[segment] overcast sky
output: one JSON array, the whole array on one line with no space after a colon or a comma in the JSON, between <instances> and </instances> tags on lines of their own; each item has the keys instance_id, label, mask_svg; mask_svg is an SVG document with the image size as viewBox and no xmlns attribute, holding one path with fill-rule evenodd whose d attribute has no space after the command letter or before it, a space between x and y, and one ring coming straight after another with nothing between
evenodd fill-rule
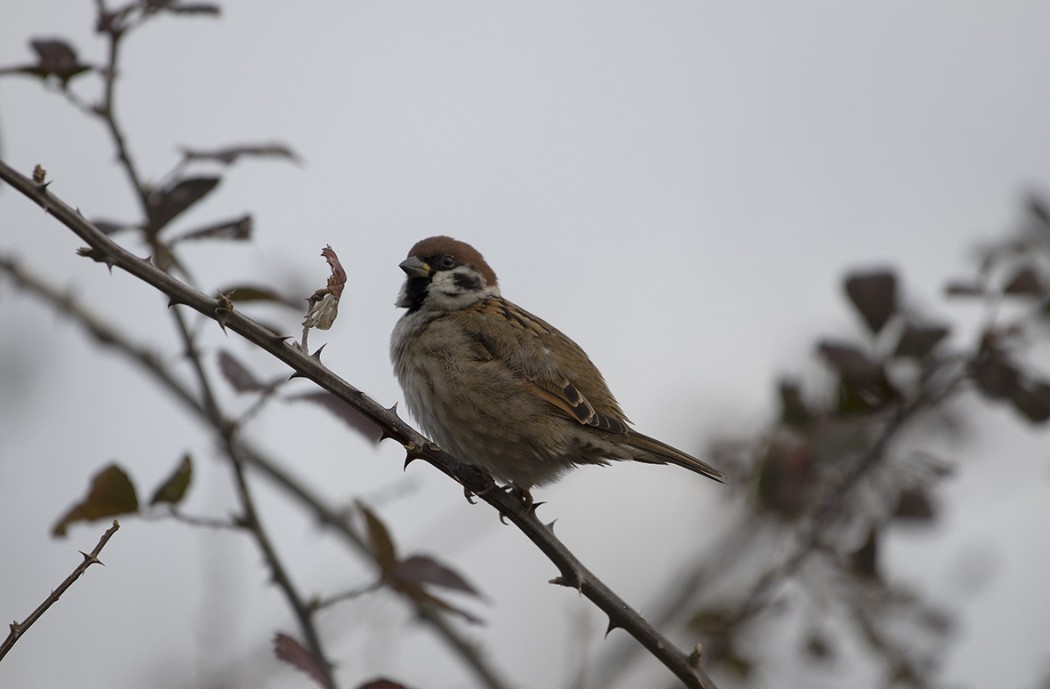
<instances>
[{"instance_id":1,"label":"overcast sky","mask_svg":"<svg viewBox=\"0 0 1050 689\"><path fill-rule=\"evenodd\" d=\"M1050 5L1044 2L529 2L224 2L222 19L162 19L128 40L118 106L141 170L158 180L177 160L177 148L281 140L302 155L302 165L266 160L235 165L214 194L179 221L183 228L251 211L257 226L251 246L187 246L187 260L207 290L246 280L293 281L310 291L326 278L320 248L331 243L349 271L349 292L325 353L327 365L386 405L402 399L386 356L402 257L424 235L451 234L479 248L500 276L504 294L564 330L591 354L639 430L697 452L717 432L749 432L769 417L775 375L812 368L810 345L817 334L849 334L856 326L838 287L846 269L896 265L913 304L936 312L943 281L966 270L970 247L1015 222L1026 190L1050 190ZM149 491L189 449L203 474L189 505L198 513L225 509L224 474L208 439L166 398L51 312L0 283L0 614L21 619L67 572L103 529L77 526L66 541L51 541L47 531L100 465L118 459ZM256 667L293 687L306 683L264 657L270 631L294 627L246 539L130 519L106 551L107 569L90 572L9 655L0 670L3 686L182 687L260 653ZM545 583L555 572L533 548L425 465L402 472L398 447L369 448L311 409L288 407L266 412L253 428L318 489L339 502L399 485L409 493L381 506L405 549L438 552L463 569L495 602L478 608L491 622L480 634L508 674L551 687L571 673L580 647L565 640L603 624L586 603ZM964 623L945 675L962 686L1030 687L1046 672L1050 601L1033 577L1050 565L1031 549L1032 528L1048 519L1045 436L1023 434L1017 467L1003 475L987 459L995 442L974 442L949 493L950 518L939 532L899 540L893 570L919 586L941 586L962 561L988 561L987 585L952 590ZM631 602L653 596L651 575L681 555L651 533L720 520L718 487L668 469L620 466L580 471L542 492L565 540ZM42 162L57 194L92 218L134 218L135 208L103 130L29 79L0 78L0 156L23 172ZM171 340L164 300L143 285L73 256L78 240L8 188L0 191L0 250L47 274L146 342ZM420 687L466 687L460 666L406 625L400 604L378 597L327 617L348 684L384 672ZM94 2L11 3L0 21L0 66L30 61L29 37L66 36L90 63L104 59L103 44L90 32ZM306 588L332 592L367 580L368 570L346 559L278 497L263 496ZM282 369L216 333L211 346L231 348L268 376ZM134 662L135 655L161 659L164 668ZM93 98L90 76L74 87ZM1017 433L1005 416L994 428Z\"/></svg>"}]
</instances>

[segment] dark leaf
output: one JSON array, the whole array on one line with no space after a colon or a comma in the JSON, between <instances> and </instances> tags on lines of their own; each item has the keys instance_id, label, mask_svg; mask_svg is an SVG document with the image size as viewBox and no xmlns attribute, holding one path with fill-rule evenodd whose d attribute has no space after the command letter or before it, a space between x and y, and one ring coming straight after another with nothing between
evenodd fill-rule
<instances>
[{"instance_id":1,"label":"dark leaf","mask_svg":"<svg viewBox=\"0 0 1050 689\"><path fill-rule=\"evenodd\" d=\"M378 444L382 438L382 429L354 408L325 390L289 396L288 400L304 400L323 406L370 442Z\"/></svg>"},{"instance_id":2,"label":"dark leaf","mask_svg":"<svg viewBox=\"0 0 1050 689\"><path fill-rule=\"evenodd\" d=\"M845 289L850 299L873 333L879 332L896 310L896 278L893 272L886 270L850 274L845 281Z\"/></svg>"},{"instance_id":3,"label":"dark leaf","mask_svg":"<svg viewBox=\"0 0 1050 689\"><path fill-rule=\"evenodd\" d=\"M73 505L58 521L52 529L53 536L62 537L66 535L69 525L81 521L89 521L138 512L139 505L135 489L128 475L116 464L110 464L94 476L87 494L81 501Z\"/></svg>"},{"instance_id":4,"label":"dark leaf","mask_svg":"<svg viewBox=\"0 0 1050 689\"><path fill-rule=\"evenodd\" d=\"M480 592L457 572L429 556L421 555L413 555L398 563L394 573L395 577L402 581L407 581L419 584L430 584L447 588L480 597Z\"/></svg>"},{"instance_id":5,"label":"dark leaf","mask_svg":"<svg viewBox=\"0 0 1050 689\"><path fill-rule=\"evenodd\" d=\"M157 488L152 497L150 505L165 503L176 505L180 503L184 498L191 483L192 477L192 461L190 456L187 452L182 458L180 463L173 473Z\"/></svg>"},{"instance_id":6,"label":"dark leaf","mask_svg":"<svg viewBox=\"0 0 1050 689\"><path fill-rule=\"evenodd\" d=\"M185 162L200 161L209 161L229 165L235 162L242 157L271 157L288 159L293 162L300 162L299 156L286 145L276 143L266 144L246 145L234 146L208 151L183 148L182 153Z\"/></svg>"},{"instance_id":7,"label":"dark leaf","mask_svg":"<svg viewBox=\"0 0 1050 689\"><path fill-rule=\"evenodd\" d=\"M852 570L857 574L863 577L873 579L878 577L878 539L879 535L876 530L872 529L869 533L868 537L863 545L857 550L849 555L849 562Z\"/></svg>"},{"instance_id":8,"label":"dark leaf","mask_svg":"<svg viewBox=\"0 0 1050 689\"><path fill-rule=\"evenodd\" d=\"M924 326L907 323L904 327L894 353L895 357L925 358L949 333L949 328L941 326Z\"/></svg>"},{"instance_id":9,"label":"dark leaf","mask_svg":"<svg viewBox=\"0 0 1050 689\"><path fill-rule=\"evenodd\" d=\"M384 577L391 580L399 563L396 552L396 547L387 528L380 518L361 501L357 501L357 506L365 519L370 550Z\"/></svg>"},{"instance_id":10,"label":"dark leaf","mask_svg":"<svg viewBox=\"0 0 1050 689\"><path fill-rule=\"evenodd\" d=\"M1013 275L1006 283L1003 289L1004 294L1019 296L1041 297L1046 293L1038 273L1032 266L1026 266L1017 270Z\"/></svg>"},{"instance_id":11,"label":"dark leaf","mask_svg":"<svg viewBox=\"0 0 1050 689\"><path fill-rule=\"evenodd\" d=\"M148 201L149 225L151 230L155 232L160 230L176 217L200 200L215 188L221 180L217 177L197 177L182 179L164 188L154 190L149 194Z\"/></svg>"},{"instance_id":12,"label":"dark leaf","mask_svg":"<svg viewBox=\"0 0 1050 689\"><path fill-rule=\"evenodd\" d=\"M839 375L838 412L844 414L868 413L882 409L889 403L898 398L899 394L889 381L882 365L869 357L853 345L823 340L819 345L819 352Z\"/></svg>"},{"instance_id":13,"label":"dark leaf","mask_svg":"<svg viewBox=\"0 0 1050 689\"><path fill-rule=\"evenodd\" d=\"M1044 423L1050 419L1050 385L1044 382L1025 381L1013 389L1010 395L1010 399L1016 409L1030 421L1034 423Z\"/></svg>"},{"instance_id":14,"label":"dark leaf","mask_svg":"<svg viewBox=\"0 0 1050 689\"><path fill-rule=\"evenodd\" d=\"M90 65L80 63L75 50L69 43L62 39L34 39L30 43L33 50L37 53L38 61L36 65L18 68L11 71L34 75L45 79L49 77L57 77L65 85L74 77L91 69Z\"/></svg>"},{"instance_id":15,"label":"dark leaf","mask_svg":"<svg viewBox=\"0 0 1050 689\"><path fill-rule=\"evenodd\" d=\"M332 689L326 678L326 674L321 668L317 659L295 639L283 633L277 633L273 640L274 652L276 657L308 675L316 684L325 689Z\"/></svg>"},{"instance_id":16,"label":"dark leaf","mask_svg":"<svg viewBox=\"0 0 1050 689\"><path fill-rule=\"evenodd\" d=\"M357 689L409 689L406 685L384 678L376 678L358 686Z\"/></svg>"},{"instance_id":17,"label":"dark leaf","mask_svg":"<svg viewBox=\"0 0 1050 689\"><path fill-rule=\"evenodd\" d=\"M902 492L894 509L893 517L899 520L918 523L932 522L936 515L934 505L926 491L919 488L912 488Z\"/></svg>"},{"instance_id":18,"label":"dark leaf","mask_svg":"<svg viewBox=\"0 0 1050 689\"><path fill-rule=\"evenodd\" d=\"M946 292L949 297L980 297L985 295L985 289L979 284L974 282L952 281L946 287Z\"/></svg>"},{"instance_id":19,"label":"dark leaf","mask_svg":"<svg viewBox=\"0 0 1050 689\"><path fill-rule=\"evenodd\" d=\"M245 215L239 218L219 222L189 231L172 240L172 243L190 240L214 239L223 240L242 241L250 239L253 231L253 221L251 215Z\"/></svg>"},{"instance_id":20,"label":"dark leaf","mask_svg":"<svg viewBox=\"0 0 1050 689\"><path fill-rule=\"evenodd\" d=\"M240 362L231 354L225 350L220 350L218 357L218 363L220 371L236 392L240 393L257 392L269 389L271 385L260 381Z\"/></svg>"},{"instance_id":21,"label":"dark leaf","mask_svg":"<svg viewBox=\"0 0 1050 689\"><path fill-rule=\"evenodd\" d=\"M1021 385L1021 374L1017 367L1002 354L991 352L986 355L982 355L974 365L974 380L979 390L987 397L994 399L1009 399L1013 397Z\"/></svg>"}]
</instances>

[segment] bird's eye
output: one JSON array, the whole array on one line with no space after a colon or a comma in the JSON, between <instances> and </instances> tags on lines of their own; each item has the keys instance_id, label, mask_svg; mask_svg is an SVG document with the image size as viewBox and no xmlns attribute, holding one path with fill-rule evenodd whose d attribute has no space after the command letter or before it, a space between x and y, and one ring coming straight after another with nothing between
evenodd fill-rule
<instances>
[{"instance_id":1,"label":"bird's eye","mask_svg":"<svg viewBox=\"0 0 1050 689\"><path fill-rule=\"evenodd\" d=\"M447 254L442 256L439 260L440 266L445 269L451 269L455 264L455 260L453 256Z\"/></svg>"}]
</instances>

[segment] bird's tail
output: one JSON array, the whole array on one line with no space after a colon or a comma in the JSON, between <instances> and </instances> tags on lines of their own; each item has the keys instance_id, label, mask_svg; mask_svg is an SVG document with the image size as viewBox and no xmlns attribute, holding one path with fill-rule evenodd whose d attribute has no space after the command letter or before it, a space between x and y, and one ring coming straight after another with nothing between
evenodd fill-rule
<instances>
[{"instance_id":1,"label":"bird's tail","mask_svg":"<svg viewBox=\"0 0 1050 689\"><path fill-rule=\"evenodd\" d=\"M637 452L633 459L643 462L665 464L670 463L690 470L719 482L725 483L729 480L723 473L706 463L667 444L640 433L630 431L628 445Z\"/></svg>"}]
</instances>

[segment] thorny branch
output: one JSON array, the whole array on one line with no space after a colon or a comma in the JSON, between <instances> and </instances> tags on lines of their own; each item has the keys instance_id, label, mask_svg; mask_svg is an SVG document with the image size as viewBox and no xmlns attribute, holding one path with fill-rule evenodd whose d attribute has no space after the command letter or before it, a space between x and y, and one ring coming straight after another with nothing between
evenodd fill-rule
<instances>
[{"instance_id":1,"label":"thorny branch","mask_svg":"<svg viewBox=\"0 0 1050 689\"><path fill-rule=\"evenodd\" d=\"M391 409L386 409L323 366L319 360L286 343L287 338L274 335L262 325L167 274L148 261L136 257L89 223L76 211L51 194L43 184L35 183L0 161L0 177L52 215L91 246L85 253L96 260L122 269L166 294L174 305L185 305L222 324L283 362L301 376L311 380L357 410L383 430L383 436L395 439L407 449L407 461L423 459L499 510L502 515L517 526L559 569L560 575L554 582L577 589L610 617L610 628L622 627L644 646L688 687L712 689L715 685L699 667L700 653L686 654L675 646L588 570L536 515L534 510L525 509L519 500L503 491L493 489L481 474L440 449L408 425Z\"/></svg>"},{"instance_id":2,"label":"thorny branch","mask_svg":"<svg viewBox=\"0 0 1050 689\"><path fill-rule=\"evenodd\" d=\"M81 553L83 559L69 576L55 589L48 596L24 621L11 623L9 634L0 645L0 660L2 660L19 639L72 585L92 564L103 564L98 556L110 539L120 527L118 521L114 520L111 526L101 537L98 543L90 553Z\"/></svg>"}]
</instances>

